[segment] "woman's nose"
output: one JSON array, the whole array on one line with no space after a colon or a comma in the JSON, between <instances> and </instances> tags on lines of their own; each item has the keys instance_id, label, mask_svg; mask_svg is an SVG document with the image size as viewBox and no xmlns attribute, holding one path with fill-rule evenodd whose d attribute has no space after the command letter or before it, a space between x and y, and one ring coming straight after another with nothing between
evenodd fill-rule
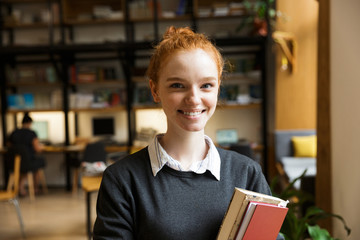
<instances>
[{"instance_id":1,"label":"woman's nose","mask_svg":"<svg viewBox=\"0 0 360 240\"><path fill-rule=\"evenodd\" d=\"M187 103L192 104L199 104L201 101L200 91L197 88L193 87L194 88L190 88L187 94L186 99Z\"/></svg>"}]
</instances>

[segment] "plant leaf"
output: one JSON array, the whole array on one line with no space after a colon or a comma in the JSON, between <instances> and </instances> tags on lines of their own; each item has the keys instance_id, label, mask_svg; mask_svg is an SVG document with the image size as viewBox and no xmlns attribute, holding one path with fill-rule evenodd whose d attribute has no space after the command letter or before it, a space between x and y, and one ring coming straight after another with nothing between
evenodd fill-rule
<instances>
[{"instance_id":1,"label":"plant leaf","mask_svg":"<svg viewBox=\"0 0 360 240\"><path fill-rule=\"evenodd\" d=\"M314 206L308 208L306 212L305 218L308 219L309 219L309 223L314 223L321 219L324 219L329 217L333 217L339 219L343 224L348 236L350 235L351 231L351 230L347 225L344 219L344 218L339 215L331 213L326 212L318 207Z\"/></svg>"},{"instance_id":2,"label":"plant leaf","mask_svg":"<svg viewBox=\"0 0 360 240\"><path fill-rule=\"evenodd\" d=\"M330 235L328 231L325 229L320 228L318 225L314 225L314 226L307 225L307 229L309 233L309 234L313 240L331 240L333 239Z\"/></svg>"}]
</instances>

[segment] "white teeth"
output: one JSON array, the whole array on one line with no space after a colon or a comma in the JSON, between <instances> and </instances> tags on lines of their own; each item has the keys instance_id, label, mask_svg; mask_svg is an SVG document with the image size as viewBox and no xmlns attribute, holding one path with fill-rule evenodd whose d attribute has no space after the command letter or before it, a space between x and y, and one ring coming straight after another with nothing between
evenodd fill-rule
<instances>
[{"instance_id":1,"label":"white teeth","mask_svg":"<svg viewBox=\"0 0 360 240\"><path fill-rule=\"evenodd\" d=\"M201 114L201 111L196 111L198 112L183 112L185 116L186 115L193 116Z\"/></svg>"}]
</instances>

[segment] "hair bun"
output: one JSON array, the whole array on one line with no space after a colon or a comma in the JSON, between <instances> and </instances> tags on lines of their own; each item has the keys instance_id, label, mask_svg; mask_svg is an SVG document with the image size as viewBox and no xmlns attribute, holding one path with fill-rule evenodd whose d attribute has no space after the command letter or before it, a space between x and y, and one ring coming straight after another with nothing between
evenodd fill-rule
<instances>
[{"instance_id":1,"label":"hair bun","mask_svg":"<svg viewBox=\"0 0 360 240\"><path fill-rule=\"evenodd\" d=\"M32 122L32 118L29 116L29 112L25 112L23 118L22 122L23 124L26 123L31 123Z\"/></svg>"},{"instance_id":2,"label":"hair bun","mask_svg":"<svg viewBox=\"0 0 360 240\"><path fill-rule=\"evenodd\" d=\"M170 26L164 34L163 37L163 39L166 39L171 38L177 35L190 36L194 36L195 34L189 27L179 28L175 28L174 26Z\"/></svg>"}]
</instances>

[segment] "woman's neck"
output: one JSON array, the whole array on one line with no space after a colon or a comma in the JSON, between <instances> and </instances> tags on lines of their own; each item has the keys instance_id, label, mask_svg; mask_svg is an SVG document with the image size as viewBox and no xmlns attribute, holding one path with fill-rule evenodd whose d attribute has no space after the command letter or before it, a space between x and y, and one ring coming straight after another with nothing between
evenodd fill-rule
<instances>
[{"instance_id":1,"label":"woman's neck","mask_svg":"<svg viewBox=\"0 0 360 240\"><path fill-rule=\"evenodd\" d=\"M203 160L206 156L208 151L208 147L205 141L204 135L204 131L196 132L188 132L182 131L184 132L178 133L169 131L159 140L162 146L169 155L173 158L180 162L186 170L192 163Z\"/></svg>"},{"instance_id":2,"label":"woman's neck","mask_svg":"<svg viewBox=\"0 0 360 240\"><path fill-rule=\"evenodd\" d=\"M23 123L22 126L22 128L26 129L30 129L31 125L31 123Z\"/></svg>"}]
</instances>

